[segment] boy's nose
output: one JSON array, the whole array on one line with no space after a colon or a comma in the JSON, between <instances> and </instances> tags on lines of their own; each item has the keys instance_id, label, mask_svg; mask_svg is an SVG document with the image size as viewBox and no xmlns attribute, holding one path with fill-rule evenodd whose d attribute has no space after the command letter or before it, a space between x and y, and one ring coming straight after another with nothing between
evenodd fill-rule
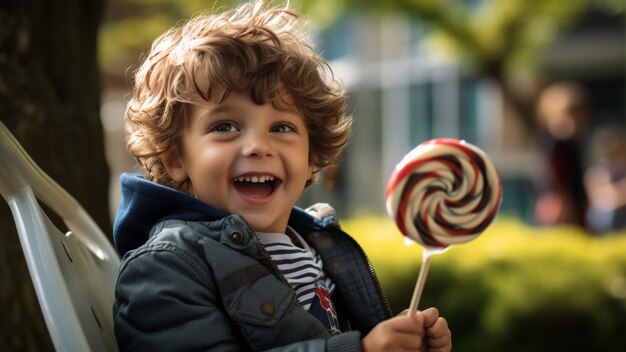
<instances>
[{"instance_id":1,"label":"boy's nose","mask_svg":"<svg viewBox=\"0 0 626 352\"><path fill-rule=\"evenodd\" d=\"M250 157L260 157L269 156L273 154L273 150L271 142L269 139L271 137L266 133L250 133L245 140L242 150L243 156Z\"/></svg>"}]
</instances>

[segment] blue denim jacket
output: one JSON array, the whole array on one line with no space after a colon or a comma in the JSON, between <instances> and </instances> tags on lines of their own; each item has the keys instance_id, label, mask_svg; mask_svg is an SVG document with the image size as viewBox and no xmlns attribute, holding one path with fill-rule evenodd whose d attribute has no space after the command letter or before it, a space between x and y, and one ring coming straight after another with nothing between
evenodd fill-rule
<instances>
[{"instance_id":1,"label":"blue denim jacket","mask_svg":"<svg viewBox=\"0 0 626 352\"><path fill-rule=\"evenodd\" d=\"M123 256L115 293L114 312L115 332L120 350L190 351L195 350L244 351L248 350L305 351L361 351L360 339L379 322L390 317L391 313L370 263L356 242L338 227L330 216L318 219L297 208L293 210L289 223L321 256L326 272L336 284L333 300L337 309L343 333L331 336L324 325L300 306L293 291L273 264L245 220L237 215L225 215L185 194L147 181L138 176L124 175L122 179L123 197L115 226L115 241Z\"/></svg>"}]
</instances>

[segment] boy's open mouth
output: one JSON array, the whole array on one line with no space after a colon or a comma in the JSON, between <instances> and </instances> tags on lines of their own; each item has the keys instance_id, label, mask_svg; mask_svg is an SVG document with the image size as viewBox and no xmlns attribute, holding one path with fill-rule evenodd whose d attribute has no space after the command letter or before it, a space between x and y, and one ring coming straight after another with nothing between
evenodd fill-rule
<instances>
[{"instance_id":1,"label":"boy's open mouth","mask_svg":"<svg viewBox=\"0 0 626 352\"><path fill-rule=\"evenodd\" d=\"M233 179L232 181L235 188L239 193L246 197L257 199L266 198L272 194L281 181L277 177L266 175L264 176L241 176Z\"/></svg>"}]
</instances>

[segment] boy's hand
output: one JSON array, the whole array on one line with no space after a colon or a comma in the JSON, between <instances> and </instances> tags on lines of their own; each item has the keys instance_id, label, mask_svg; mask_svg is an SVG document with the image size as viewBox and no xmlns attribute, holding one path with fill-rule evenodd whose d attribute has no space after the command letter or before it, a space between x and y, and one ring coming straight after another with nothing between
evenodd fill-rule
<instances>
[{"instance_id":1,"label":"boy's hand","mask_svg":"<svg viewBox=\"0 0 626 352\"><path fill-rule=\"evenodd\" d=\"M439 316L439 311L435 308L428 308L421 313L424 317L425 341L422 346L420 351L431 352L447 352L451 351L452 344L451 337L451 332L448 327L447 321L442 317Z\"/></svg>"},{"instance_id":2,"label":"boy's hand","mask_svg":"<svg viewBox=\"0 0 626 352\"><path fill-rule=\"evenodd\" d=\"M364 337L362 341L363 351L367 352L390 351L388 352L399 351L417 351L421 350L425 332L425 316L420 313L407 315L407 314L397 316L388 320L382 322L375 326L369 334Z\"/></svg>"}]
</instances>

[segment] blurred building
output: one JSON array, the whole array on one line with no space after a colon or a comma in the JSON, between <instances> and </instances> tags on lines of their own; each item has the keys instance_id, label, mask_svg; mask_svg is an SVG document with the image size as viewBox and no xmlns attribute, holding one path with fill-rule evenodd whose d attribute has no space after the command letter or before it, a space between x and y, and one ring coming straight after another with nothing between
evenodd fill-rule
<instances>
[{"instance_id":1,"label":"blurred building","mask_svg":"<svg viewBox=\"0 0 626 352\"><path fill-rule=\"evenodd\" d=\"M428 33L425 26L402 17L375 18L350 14L342 18L329 28L315 35L319 50L329 59L336 74L345 84L350 97L350 110L355 118L353 138L343 157L342 164L333 182L324 177L304 194L299 203L303 207L315 202L327 202L333 204L342 216L352 216L366 212L385 213L384 196L387 180L394 166L409 149L430 138L447 137L464 139L482 148L491 156L502 178L504 191L502 210L532 221L535 179L541 174L541 156L533 142L533 137L507 109L496 86L476 72L472 72L457 62L443 59L426 46L425 39ZM590 92L593 117L591 129L613 122L625 123L625 45L624 16L590 13L567 32L562 34L545 53L540 69L543 82L520 81L519 85L531 91L537 86L552 80L574 80L585 86ZM112 170L111 191L113 216L119 197L118 177L121 172L138 170L124 148L122 116L129 93L130 70L123 70L116 74L104 73L102 118L106 133L107 155ZM335 183L332 192L327 187L329 183Z\"/></svg>"},{"instance_id":2,"label":"blurred building","mask_svg":"<svg viewBox=\"0 0 626 352\"><path fill-rule=\"evenodd\" d=\"M503 181L504 195L501 211L519 216L531 222L536 178L541 176L541 156L532 138L504 106L497 87L475 72L471 72L456 62L442 60L424 47L425 28L404 18L375 19L371 17L348 16L318 36L319 48L330 61L336 73L344 82L350 95L351 109L355 118L354 135L346 153L332 192L328 192L323 181L306 193L300 203L305 205L319 200L333 203L345 217L365 212L384 212L384 194L387 180L394 166L409 149L430 138L447 137L464 139L484 149L493 159ZM567 32L561 34L543 55L540 67L540 80L518 83L531 90L551 81L570 80L580 83L589 91L593 118L589 128L595 128L610 123L626 124L625 107L625 37L624 16L590 12Z\"/></svg>"}]
</instances>

